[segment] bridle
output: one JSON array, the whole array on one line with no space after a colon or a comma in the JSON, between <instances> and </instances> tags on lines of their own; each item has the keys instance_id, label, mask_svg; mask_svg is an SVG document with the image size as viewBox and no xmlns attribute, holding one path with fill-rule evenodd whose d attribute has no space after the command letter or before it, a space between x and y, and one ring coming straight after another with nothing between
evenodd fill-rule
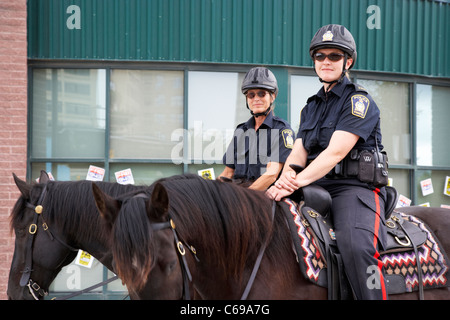
<instances>
[{"instance_id":1,"label":"bridle","mask_svg":"<svg viewBox=\"0 0 450 320\"><path fill-rule=\"evenodd\" d=\"M40 287L38 283L31 279L32 267L32 258L34 238L38 230L38 221L41 217L43 230L47 233L51 240L56 240L62 245L71 251L76 252L79 250L69 245L53 234L42 215L44 209L42 205L45 199L47 192L47 184L46 184L35 206L29 202L26 203L26 207L33 210L35 214L33 218L33 222L28 229L30 236L27 241L26 248L26 254L25 267L22 272L22 276L19 283L21 287L27 286L31 295L35 300L39 300L39 296L44 298L49 293ZM167 222L150 223L152 230L157 231L167 229L171 229L174 237L174 243L182 271L183 279L183 296L185 300L190 300L190 294L189 283L192 282L192 276L185 257L186 251L185 246L192 253L197 262L199 261L196 250L193 246L181 241L177 233L175 224L170 215ZM263 256L268 243L268 239L261 247L253 269L246 287L241 297L241 301L246 299L253 284ZM87 292L119 278L116 276L101 283L71 295L67 298L75 296ZM272 222L274 218L276 203L273 201L272 212ZM149 198L141 192L133 197Z\"/></svg>"},{"instance_id":2,"label":"bridle","mask_svg":"<svg viewBox=\"0 0 450 320\"><path fill-rule=\"evenodd\" d=\"M49 293L43 289L37 282L31 279L32 268L33 264L32 258L33 254L33 246L35 237L39 228L38 223L39 219L42 220L42 228L48 235L52 241L55 240L71 251L76 252L80 250L71 246L56 236L51 230L43 217L43 213L44 209L43 205L47 192L47 184L45 184L37 202L36 205L26 201L26 207L34 211L34 215L33 220L28 229L29 236L26 244L25 265L19 284L22 288L26 286L35 300L39 300L39 297L45 297ZM185 257L185 246L180 240L175 229L175 224L171 218L167 222L155 223L151 223L151 227L153 231L163 230L169 228L173 231L175 244L183 273L183 287L185 299L190 300L189 282L193 280ZM70 295L66 297L58 298L55 300L67 299L92 290L119 278L116 276L93 286ZM191 246L185 245L193 254L196 260L198 260L195 248ZM143 197L147 198L146 194L138 194L133 197Z\"/></svg>"},{"instance_id":3,"label":"bridle","mask_svg":"<svg viewBox=\"0 0 450 320\"><path fill-rule=\"evenodd\" d=\"M48 295L48 292L43 289L38 283L31 279L32 267L33 263L32 259L33 253L33 245L36 234L39 228L38 223L39 217L42 221L42 227L52 241L55 240L68 249L75 252L79 250L72 247L57 237L50 229L42 215L44 209L42 205L45 199L47 192L47 184L45 184L37 202L36 205L29 202L26 203L26 207L33 210L35 214L33 220L28 229L29 236L26 245L26 251L25 266L19 283L21 287L27 286L31 295L32 295L35 300L39 300L39 297L44 297Z\"/></svg>"},{"instance_id":4,"label":"bridle","mask_svg":"<svg viewBox=\"0 0 450 320\"><path fill-rule=\"evenodd\" d=\"M177 248L177 252L182 270L183 276L183 287L185 300L190 300L189 284L192 280L192 276L189 269L185 256L186 251L185 246L190 250L197 262L200 262L196 254L196 249L191 245L184 243L180 240L175 228L175 224L169 215L169 221L158 223L150 223L153 231L155 231L169 228L173 231L175 246ZM266 248L269 242L269 236L261 247L257 257L248 281L240 300L246 300L249 294L258 271ZM276 203L274 200L272 203L271 218L273 224L276 208ZM148 199L148 195L141 193L134 195L133 198L138 197Z\"/></svg>"},{"instance_id":5,"label":"bridle","mask_svg":"<svg viewBox=\"0 0 450 320\"><path fill-rule=\"evenodd\" d=\"M52 232L42 215L44 210L43 203L47 193L47 184L45 184L42 192L36 204L35 205L29 202L26 203L26 207L33 210L35 214L33 220L28 229L30 236L27 241L26 250L26 255L25 268L22 272L22 276L19 283L21 287L27 286L30 293L35 300L39 300L39 297L44 297L48 295L48 292L43 289L37 282L31 279L32 267L32 258L34 238L39 228L37 223L40 217L42 221L42 227L52 241L55 240L68 249L73 252L77 252L79 249L73 247L63 241ZM118 279L118 276L114 276L106 280L96 284L90 287L73 293L63 297L54 298L51 300L65 300L93 290L97 288L105 285L113 281Z\"/></svg>"},{"instance_id":6,"label":"bridle","mask_svg":"<svg viewBox=\"0 0 450 320\"><path fill-rule=\"evenodd\" d=\"M185 255L186 253L186 248L192 253L197 262L201 261L198 259L196 249L191 245L186 244L185 242L181 241L176 230L176 226L174 222L169 215L168 221L164 222L150 222L150 225L153 231L157 231L167 229L171 229L173 233L174 239L174 243L181 268L183 277L183 296L185 300L190 300L191 296L189 287L189 283L192 282L192 276L187 263ZM141 198L148 199L147 195L143 193L139 193L130 198Z\"/></svg>"},{"instance_id":7,"label":"bridle","mask_svg":"<svg viewBox=\"0 0 450 320\"><path fill-rule=\"evenodd\" d=\"M174 237L174 243L177 250L177 255L179 259L183 277L183 296L185 300L190 300L190 293L189 284L192 280L192 276L187 263L185 255L186 253L185 247L187 247L197 261L199 261L196 255L196 249L192 246L186 244L179 240L177 233L175 224L169 216L169 221L165 222L157 223L151 223L151 227L153 231L156 231L170 228L172 230Z\"/></svg>"}]
</instances>

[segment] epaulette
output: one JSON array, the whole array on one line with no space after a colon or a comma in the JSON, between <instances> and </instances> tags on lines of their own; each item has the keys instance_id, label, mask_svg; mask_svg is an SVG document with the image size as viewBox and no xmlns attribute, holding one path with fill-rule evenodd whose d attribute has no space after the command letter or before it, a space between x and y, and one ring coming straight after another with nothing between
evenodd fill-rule
<instances>
[{"instance_id":1,"label":"epaulette","mask_svg":"<svg viewBox=\"0 0 450 320\"><path fill-rule=\"evenodd\" d=\"M281 123L285 125L290 125L288 121L284 119L277 116L274 116L273 119L273 121L276 121Z\"/></svg>"},{"instance_id":2,"label":"epaulette","mask_svg":"<svg viewBox=\"0 0 450 320\"><path fill-rule=\"evenodd\" d=\"M314 95L308 98L306 104L307 104L316 99L317 95L317 94Z\"/></svg>"},{"instance_id":3,"label":"epaulette","mask_svg":"<svg viewBox=\"0 0 450 320\"><path fill-rule=\"evenodd\" d=\"M238 124L236 128L237 129L240 127L244 126L246 123L247 122L243 122L239 124Z\"/></svg>"},{"instance_id":4,"label":"epaulette","mask_svg":"<svg viewBox=\"0 0 450 320\"><path fill-rule=\"evenodd\" d=\"M355 91L359 92L363 92L367 94L368 92L364 87L358 84L353 84L355 89Z\"/></svg>"}]
</instances>

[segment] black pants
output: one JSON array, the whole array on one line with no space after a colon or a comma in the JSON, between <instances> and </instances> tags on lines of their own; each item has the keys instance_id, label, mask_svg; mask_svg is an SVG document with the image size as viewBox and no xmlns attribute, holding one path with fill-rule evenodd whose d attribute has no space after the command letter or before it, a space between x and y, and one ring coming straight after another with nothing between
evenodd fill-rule
<instances>
[{"instance_id":1,"label":"black pants","mask_svg":"<svg viewBox=\"0 0 450 320\"><path fill-rule=\"evenodd\" d=\"M384 190L377 189L373 190L359 185L340 185L326 186L332 197L332 217L334 221L337 245L342 256L347 275L357 299L387 299L387 291L382 263L379 253L380 247L385 243L386 235L386 228L384 222L384 201L385 197Z\"/></svg>"}]
</instances>

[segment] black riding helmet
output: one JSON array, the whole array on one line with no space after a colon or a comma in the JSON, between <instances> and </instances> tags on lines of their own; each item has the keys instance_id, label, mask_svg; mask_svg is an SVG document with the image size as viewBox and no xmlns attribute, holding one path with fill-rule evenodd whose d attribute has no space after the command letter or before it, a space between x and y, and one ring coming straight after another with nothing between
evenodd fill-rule
<instances>
[{"instance_id":1,"label":"black riding helmet","mask_svg":"<svg viewBox=\"0 0 450 320\"><path fill-rule=\"evenodd\" d=\"M342 80L348 70L344 68L349 57L353 59L353 61L349 69L353 67L356 61L357 56L356 45L355 41L351 33L344 26L335 24L330 24L322 27L318 30L311 41L310 46L310 56L314 61L314 55L317 50L325 48L336 48L341 50L345 53L344 62L344 66L343 70L342 75L339 80L333 81L331 83L343 81ZM322 80L323 79L318 78L322 82L330 83Z\"/></svg>"},{"instance_id":2,"label":"black riding helmet","mask_svg":"<svg viewBox=\"0 0 450 320\"><path fill-rule=\"evenodd\" d=\"M276 78L272 72L268 69L264 67L254 67L248 71L244 78L242 83L241 90L244 95L246 94L248 90L255 89L261 89L268 90L271 94L278 95L278 87ZM249 108L247 103L247 108L249 109L251 114L256 117L261 116L266 116L269 112L271 108L272 104L264 112L260 113L253 113Z\"/></svg>"}]
</instances>

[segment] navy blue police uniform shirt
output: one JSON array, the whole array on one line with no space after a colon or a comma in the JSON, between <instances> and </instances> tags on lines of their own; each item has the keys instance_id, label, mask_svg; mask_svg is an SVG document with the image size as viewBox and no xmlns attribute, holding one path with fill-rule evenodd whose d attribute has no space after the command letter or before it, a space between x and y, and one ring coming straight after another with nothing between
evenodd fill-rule
<instances>
[{"instance_id":1,"label":"navy blue police uniform shirt","mask_svg":"<svg viewBox=\"0 0 450 320\"><path fill-rule=\"evenodd\" d=\"M273 110L267 116L262 124L255 133L255 120L253 116L246 122L239 124L234 132L233 139L229 145L226 152L223 157L223 164L235 170L233 178L253 181L257 179L264 173L269 162L284 163L289 155L292 149L294 141L294 133L287 121L273 115Z\"/></svg>"},{"instance_id":2,"label":"navy blue police uniform shirt","mask_svg":"<svg viewBox=\"0 0 450 320\"><path fill-rule=\"evenodd\" d=\"M300 125L297 135L297 139L301 138L304 146L308 153L308 160L314 160L329 144L332 135L337 129L355 134L360 137L355 145L354 149L363 150L371 150L376 148L375 137L377 137L378 147L382 150L380 125L379 121L380 113L379 109L371 97L363 87L352 83L348 78L344 77L343 81L334 86L326 95L323 86L318 93L307 100L307 104L301 112Z\"/></svg>"}]
</instances>

